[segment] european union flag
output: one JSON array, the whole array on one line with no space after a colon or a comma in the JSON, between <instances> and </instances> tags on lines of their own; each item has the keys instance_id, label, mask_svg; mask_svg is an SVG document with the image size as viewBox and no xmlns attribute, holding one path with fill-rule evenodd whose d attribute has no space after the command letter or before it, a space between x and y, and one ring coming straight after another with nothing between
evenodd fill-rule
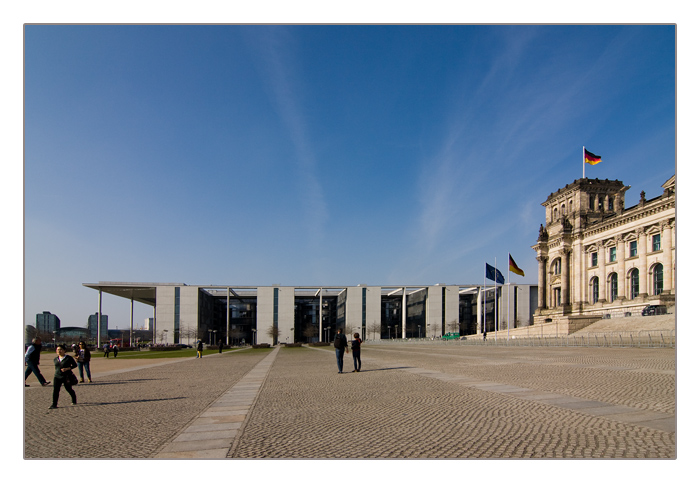
<instances>
[{"instance_id":1,"label":"european union flag","mask_svg":"<svg viewBox=\"0 0 700 483\"><path fill-rule=\"evenodd\" d=\"M486 267L486 272L485 274L486 278L498 282L496 283L504 284L505 280L503 276L499 270L491 266L487 262Z\"/></svg>"}]
</instances>

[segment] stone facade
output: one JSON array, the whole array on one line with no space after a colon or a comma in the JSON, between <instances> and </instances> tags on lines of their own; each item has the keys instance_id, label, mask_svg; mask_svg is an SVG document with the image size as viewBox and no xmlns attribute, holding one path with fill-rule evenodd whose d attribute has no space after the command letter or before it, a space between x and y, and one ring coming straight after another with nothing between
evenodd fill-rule
<instances>
[{"instance_id":1,"label":"stone facade","mask_svg":"<svg viewBox=\"0 0 700 483\"><path fill-rule=\"evenodd\" d=\"M630 187L617 180L605 180L582 178L551 194L543 204L546 211L546 224L540 227L539 239L532 248L537 252L538 268L538 306L534 316L535 324L555 321L573 331L603 317L639 315L647 304L675 305L676 234L675 229L675 175L662 185L663 194L648 201L643 191L637 205L625 209L625 194Z\"/></svg>"}]
</instances>

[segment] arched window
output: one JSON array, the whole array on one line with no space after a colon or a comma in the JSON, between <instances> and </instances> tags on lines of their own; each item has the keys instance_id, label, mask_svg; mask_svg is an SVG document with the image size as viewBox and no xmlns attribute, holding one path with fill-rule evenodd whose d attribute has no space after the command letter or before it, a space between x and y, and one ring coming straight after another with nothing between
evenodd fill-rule
<instances>
[{"instance_id":1,"label":"arched window","mask_svg":"<svg viewBox=\"0 0 700 483\"><path fill-rule=\"evenodd\" d=\"M599 281L598 277L594 277L591 282L591 299L592 303L597 303L599 299Z\"/></svg>"},{"instance_id":2,"label":"arched window","mask_svg":"<svg viewBox=\"0 0 700 483\"><path fill-rule=\"evenodd\" d=\"M617 299L618 291L618 278L617 273L612 273L610 277L610 300L611 302Z\"/></svg>"},{"instance_id":3,"label":"arched window","mask_svg":"<svg viewBox=\"0 0 700 483\"><path fill-rule=\"evenodd\" d=\"M653 295L660 295L663 291L663 264L658 264L654 266L652 274L653 291Z\"/></svg>"},{"instance_id":4,"label":"arched window","mask_svg":"<svg viewBox=\"0 0 700 483\"><path fill-rule=\"evenodd\" d=\"M636 267L630 273L630 298L632 299L636 298L639 294L639 271Z\"/></svg>"}]
</instances>

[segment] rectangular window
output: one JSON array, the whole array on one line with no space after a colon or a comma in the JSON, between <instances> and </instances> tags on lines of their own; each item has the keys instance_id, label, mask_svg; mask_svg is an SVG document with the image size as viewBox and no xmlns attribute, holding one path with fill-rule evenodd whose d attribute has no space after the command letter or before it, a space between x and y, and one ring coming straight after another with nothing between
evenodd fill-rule
<instances>
[{"instance_id":1,"label":"rectangular window","mask_svg":"<svg viewBox=\"0 0 700 483\"><path fill-rule=\"evenodd\" d=\"M609 252L609 261L611 262L615 262L616 260L616 247L610 247Z\"/></svg>"},{"instance_id":2,"label":"rectangular window","mask_svg":"<svg viewBox=\"0 0 700 483\"><path fill-rule=\"evenodd\" d=\"M628 256L633 257L637 256L637 241L631 241L629 247L630 255Z\"/></svg>"},{"instance_id":3,"label":"rectangular window","mask_svg":"<svg viewBox=\"0 0 700 483\"><path fill-rule=\"evenodd\" d=\"M613 211L614 209L614 200L613 198L609 198L608 201L608 209L609 211Z\"/></svg>"},{"instance_id":4,"label":"rectangular window","mask_svg":"<svg viewBox=\"0 0 700 483\"><path fill-rule=\"evenodd\" d=\"M598 256L597 252L595 252L591 254L591 265L592 267L596 267L598 264Z\"/></svg>"},{"instance_id":5,"label":"rectangular window","mask_svg":"<svg viewBox=\"0 0 700 483\"><path fill-rule=\"evenodd\" d=\"M657 234L652 236L652 251L660 251L661 249L661 234Z\"/></svg>"}]
</instances>

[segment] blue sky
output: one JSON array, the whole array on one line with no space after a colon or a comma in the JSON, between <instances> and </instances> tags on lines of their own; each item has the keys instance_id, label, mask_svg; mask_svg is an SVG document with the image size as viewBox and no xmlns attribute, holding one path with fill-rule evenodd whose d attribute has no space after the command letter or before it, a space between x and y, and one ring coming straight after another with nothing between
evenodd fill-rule
<instances>
[{"instance_id":1,"label":"blue sky","mask_svg":"<svg viewBox=\"0 0 700 483\"><path fill-rule=\"evenodd\" d=\"M247 285L470 284L483 282L484 262L496 263L505 275L509 251L527 276L511 275L511 282L537 283L534 245L548 195L582 176L582 145L604 158L601 164L586 167L587 178L618 179L628 185L627 206L635 205L643 189L649 198L661 194L661 184L676 172L675 26L65 26L31 25L24 29L24 213L25 323L34 324L35 314L47 310L60 316L63 325L83 326L97 307L97 292L82 286L84 282L117 281ZM129 302L105 295L102 311L110 316L110 328L128 326ZM136 321L150 315L152 309L136 304Z\"/></svg>"}]
</instances>

